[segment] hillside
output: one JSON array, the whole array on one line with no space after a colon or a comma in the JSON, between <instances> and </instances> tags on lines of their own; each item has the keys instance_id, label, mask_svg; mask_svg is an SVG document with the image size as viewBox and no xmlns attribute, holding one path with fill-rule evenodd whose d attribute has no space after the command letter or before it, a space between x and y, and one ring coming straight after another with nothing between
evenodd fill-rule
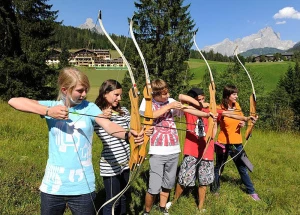
<instances>
[{"instance_id":1,"label":"hillside","mask_svg":"<svg viewBox=\"0 0 300 215\"><path fill-rule=\"evenodd\" d=\"M267 48L263 48L251 49L245 52L239 54L242 55L243 57L247 57L255 55L263 55L279 53L283 53L285 51L275 48L265 47Z\"/></svg>"},{"instance_id":2,"label":"hillside","mask_svg":"<svg viewBox=\"0 0 300 215\"><path fill-rule=\"evenodd\" d=\"M294 66L295 62L286 61L281 62L277 62L247 63L245 65L250 74L253 73L257 73L262 78L264 85L264 94L268 93L274 89L275 89L278 82L281 76L285 74L289 66ZM189 63L191 70L194 74L194 79L189 84L198 84L203 80L203 75L207 72L207 68L205 62L199 59L189 59ZM213 71L221 72L226 70L228 66L232 65L232 64L225 62L208 61L209 64Z\"/></svg>"},{"instance_id":3,"label":"hillside","mask_svg":"<svg viewBox=\"0 0 300 215\"><path fill-rule=\"evenodd\" d=\"M299 42L295 44L292 48L287 50L289 52L300 51L300 42Z\"/></svg>"}]
</instances>

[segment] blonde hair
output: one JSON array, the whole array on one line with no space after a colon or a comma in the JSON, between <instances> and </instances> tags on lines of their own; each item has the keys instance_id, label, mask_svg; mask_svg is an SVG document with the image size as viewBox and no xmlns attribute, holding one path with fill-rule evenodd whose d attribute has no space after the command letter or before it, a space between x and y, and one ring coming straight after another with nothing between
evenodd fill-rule
<instances>
[{"instance_id":1,"label":"blonde hair","mask_svg":"<svg viewBox=\"0 0 300 215\"><path fill-rule=\"evenodd\" d=\"M76 68L68 67L61 70L58 79L58 84L59 92L57 100L60 100L64 98L64 96L62 93L61 88L64 87L68 90L67 91L71 93L76 86L76 85L80 83L81 84L85 87L87 88L87 92L88 92L90 88L90 84L87 76Z\"/></svg>"},{"instance_id":2,"label":"blonde hair","mask_svg":"<svg viewBox=\"0 0 300 215\"><path fill-rule=\"evenodd\" d=\"M153 80L151 83L152 90L153 94L153 96L160 95L162 91L167 90L168 90L168 85L164 80L160 79L155 79L157 80Z\"/></svg>"}]
</instances>

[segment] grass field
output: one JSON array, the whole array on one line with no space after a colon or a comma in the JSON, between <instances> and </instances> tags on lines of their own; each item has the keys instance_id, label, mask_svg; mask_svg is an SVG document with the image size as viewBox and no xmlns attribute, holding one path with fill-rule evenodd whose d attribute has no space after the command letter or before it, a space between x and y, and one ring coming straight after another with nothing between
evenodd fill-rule
<instances>
[{"instance_id":1,"label":"grass field","mask_svg":"<svg viewBox=\"0 0 300 215\"><path fill-rule=\"evenodd\" d=\"M265 89L264 93L268 93L275 88L280 78L287 70L290 65L294 66L293 62L283 61L285 62L256 63L246 63L246 67L250 74L253 73L258 73L262 79ZM98 94L99 88L103 81L109 79L113 79L117 80L122 83L122 81L127 70L111 70L107 71L99 70L95 70L94 68L84 67L80 67L79 69L88 75L91 85L91 89L88 95L88 100L93 102ZM189 59L189 65L192 73L194 73L194 79L189 84L197 84L201 82L204 74L208 71L205 63L203 60L195 59ZM212 70L217 72L221 72L225 71L228 66L233 64L220 62L208 61L210 65Z\"/></svg>"},{"instance_id":2,"label":"grass field","mask_svg":"<svg viewBox=\"0 0 300 215\"><path fill-rule=\"evenodd\" d=\"M99 89L101 85L105 80L110 79L114 79L122 83L122 81L127 70L108 70L110 71L96 70L95 68L83 67L78 68L83 72L89 77L91 88L88 94L87 100L92 101L94 102L96 98L99 93Z\"/></svg>"},{"instance_id":3,"label":"grass field","mask_svg":"<svg viewBox=\"0 0 300 215\"><path fill-rule=\"evenodd\" d=\"M237 172L232 162L228 163L221 179L221 192L218 198L208 192L205 207L208 214L216 215L221 214L227 215L246 214L264 215L293 214L300 214L300 201L299 190L300 178L298 173L300 152L299 148L300 142L300 135L292 133L281 133L255 130L246 147L247 154L254 165L254 172L250 174L256 189L263 201L258 202L254 201L245 193ZM0 119L0 143L1 147L0 154L0 214L7 214L14 215L25 214L35 215L39 214L40 202L38 188L42 179L47 158L47 127L45 121L36 115L19 112L9 107L6 103L0 102L0 111L5 114ZM138 214L142 212L148 177L147 173L148 161L146 160L140 175L133 185L131 192L132 200L130 200L131 214ZM199 214L196 207L196 189L192 189L179 199L170 210L170 215L180 215ZM98 138L94 135L93 150L93 161L96 174L98 191L97 205L101 205L104 201L102 180L99 176L99 163L101 144ZM150 215L159 215L156 204ZM184 132L179 131L179 138L184 139Z\"/></svg>"},{"instance_id":4,"label":"grass field","mask_svg":"<svg viewBox=\"0 0 300 215\"><path fill-rule=\"evenodd\" d=\"M244 188L240 181L239 176L232 162L228 164L222 177L221 192L218 198L208 192L205 207L208 214L222 214L226 215L245 214L300 214L300 198L298 194L300 181L298 170L299 166L298 161L300 154L300 134L288 133L282 133L254 130L253 136L246 147L247 153L255 167L251 177L257 191L262 199L262 202L255 202L244 192ZM25 214L39 214L40 202L38 189L43 176L47 158L48 140L46 123L39 116L16 111L9 107L6 103L0 102L0 111L5 114L0 119L0 214L10 214L14 215ZM274 89L281 75L285 73L290 63L285 61L280 63L261 63L245 64L251 72L259 72L268 87L266 91ZM121 82L125 74L126 70L108 71L101 71L90 68L79 68L88 75L91 83L91 89L87 100L94 101L98 93L100 84L105 80L111 78ZM133 184L130 203L131 212L128 214L138 214L143 210L144 196L146 191L148 176L148 164L146 160L139 178ZM191 189L169 210L171 215L199 214L196 207L196 189ZM99 159L102 146L98 138L94 135L93 161L96 174L98 191L97 202L98 207L103 203L104 197L102 180L99 175ZM199 83L207 69L203 60L190 59L189 63L191 69L195 74L195 79L191 83ZM226 69L228 63L209 62L212 68L221 71ZM156 205L150 214L159 215ZM178 131L181 141L185 137L184 132Z\"/></svg>"},{"instance_id":5,"label":"grass field","mask_svg":"<svg viewBox=\"0 0 300 215\"><path fill-rule=\"evenodd\" d=\"M245 66L251 75L253 73L257 73L262 78L265 89L265 93L269 92L275 88L280 78L287 70L290 65L294 67L294 62L285 61L281 62L274 62L252 63L246 63ZM195 59L189 59L189 63L191 70L195 75L194 79L191 82L191 84L197 84L202 80L203 76L207 71L207 66L203 60ZM233 63L208 61L209 64L212 70L218 72L222 72L226 70L228 66L232 66Z\"/></svg>"}]
</instances>

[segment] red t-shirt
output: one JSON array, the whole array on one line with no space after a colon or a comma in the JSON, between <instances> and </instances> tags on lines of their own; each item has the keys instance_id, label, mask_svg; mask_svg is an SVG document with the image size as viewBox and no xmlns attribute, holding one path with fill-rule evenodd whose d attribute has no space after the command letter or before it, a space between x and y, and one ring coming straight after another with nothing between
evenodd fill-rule
<instances>
[{"instance_id":1,"label":"red t-shirt","mask_svg":"<svg viewBox=\"0 0 300 215\"><path fill-rule=\"evenodd\" d=\"M198 117L188 113L185 113L186 120L187 126L186 136L184 144L184 149L183 151L184 155L190 155L197 158L201 158L203 154L204 150L206 146L205 136L199 138L198 135ZM212 139L209 144L204 156L203 155L203 160L213 160L214 158L214 142ZM202 118L204 126L204 131L207 132L208 128L208 119L206 118ZM209 113L209 109L202 109L202 111Z\"/></svg>"}]
</instances>

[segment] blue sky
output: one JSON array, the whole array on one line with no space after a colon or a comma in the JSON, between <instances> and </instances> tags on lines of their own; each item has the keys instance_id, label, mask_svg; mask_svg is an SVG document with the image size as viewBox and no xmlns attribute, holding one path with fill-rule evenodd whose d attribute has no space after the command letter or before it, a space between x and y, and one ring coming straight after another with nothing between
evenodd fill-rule
<instances>
[{"instance_id":1,"label":"blue sky","mask_svg":"<svg viewBox=\"0 0 300 215\"><path fill-rule=\"evenodd\" d=\"M275 32L280 34L282 40L291 40L294 42L300 42L300 0L185 0L183 5L191 4L189 9L191 17L199 30L196 37L198 46L201 48L208 45L212 45L220 42L227 38L233 40L247 36L255 33L267 26L272 28ZM51 0L47 2L53 5L52 10L59 10L57 22L63 20L63 24L69 26L69 25L77 27L85 22L87 18L92 18L95 24L98 15L98 11L102 9L102 17L103 23L107 32L122 35L129 36L127 18L132 16L136 9L133 0Z\"/></svg>"}]
</instances>

